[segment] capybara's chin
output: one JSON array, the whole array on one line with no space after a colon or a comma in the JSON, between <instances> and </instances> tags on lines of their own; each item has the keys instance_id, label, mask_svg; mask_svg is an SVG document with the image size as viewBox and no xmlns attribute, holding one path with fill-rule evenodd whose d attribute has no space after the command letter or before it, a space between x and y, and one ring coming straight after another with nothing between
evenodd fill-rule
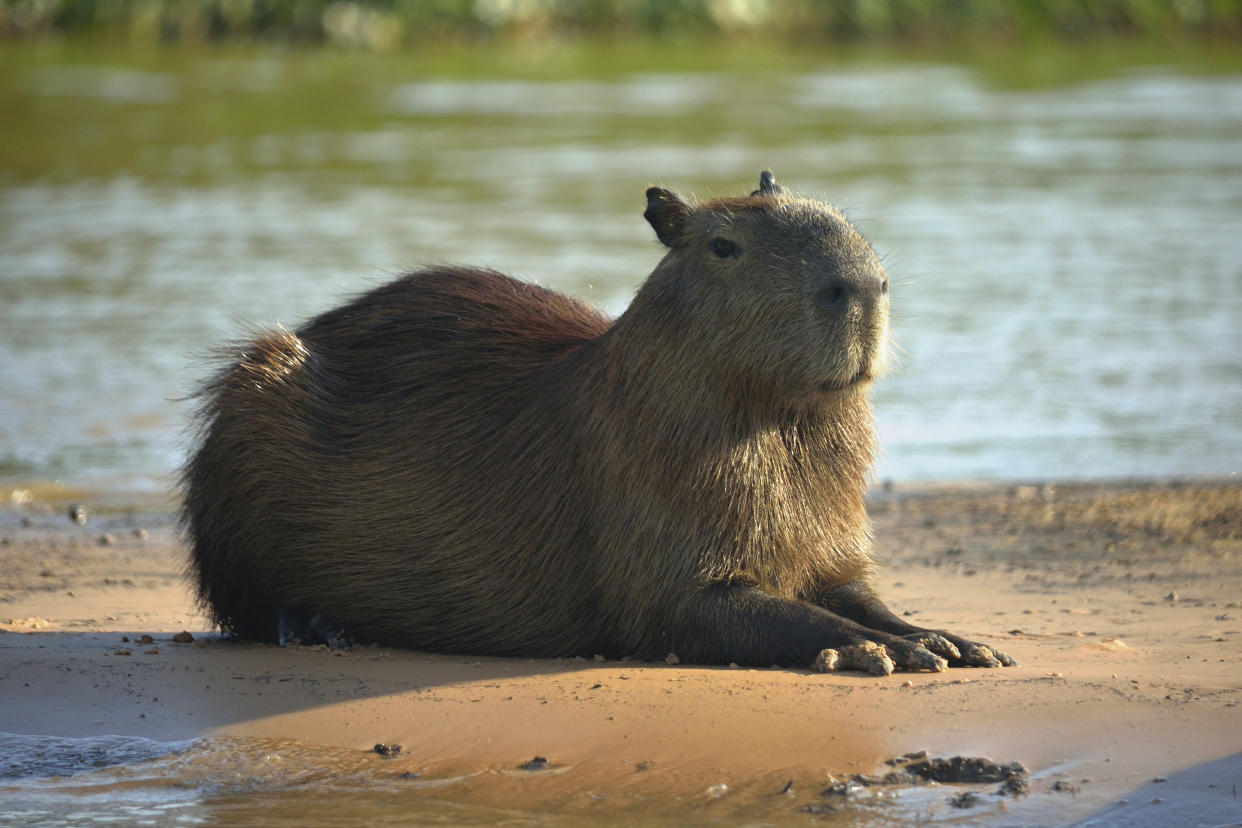
<instances>
[{"instance_id":1,"label":"capybara's chin","mask_svg":"<svg viewBox=\"0 0 1242 828\"><path fill-rule=\"evenodd\" d=\"M887 275L867 243L838 211L823 202L791 196L766 172L750 195L693 203L659 186L648 189L645 216L668 251L618 319L558 293L484 269L441 267L411 272L290 330L271 330L232 347L223 367L200 390L199 442L183 471L183 523L191 548L190 567L203 605L225 631L263 641L350 640L450 652L532 656L594 655L660 657L674 651L683 662L937 670L949 664L996 665L1012 659L961 639L912 627L888 611L873 594L865 483L875 448L867 388L881 366L889 303Z\"/></svg>"}]
</instances>

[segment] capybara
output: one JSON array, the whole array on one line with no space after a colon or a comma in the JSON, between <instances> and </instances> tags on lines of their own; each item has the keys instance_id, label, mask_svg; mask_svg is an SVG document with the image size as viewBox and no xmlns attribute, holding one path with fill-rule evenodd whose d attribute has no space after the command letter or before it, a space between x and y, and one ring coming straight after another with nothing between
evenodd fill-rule
<instances>
[{"instance_id":1,"label":"capybara","mask_svg":"<svg viewBox=\"0 0 1242 828\"><path fill-rule=\"evenodd\" d=\"M184 469L184 524L192 549L191 569L202 602L223 629L250 639L281 642L311 636L448 652L518 656L678 657L682 662L868 668L875 672L1011 664L1012 658L952 635L913 627L890 612L875 596L865 489L875 447L868 387L886 365L889 279L872 249L836 208L786 193L766 171L752 194L694 204L663 188L648 189L645 216L668 251L617 320L564 295L487 270L443 266L412 272L313 319L295 332L274 329L232 349L226 366L201 389L201 442Z\"/></svg>"}]
</instances>

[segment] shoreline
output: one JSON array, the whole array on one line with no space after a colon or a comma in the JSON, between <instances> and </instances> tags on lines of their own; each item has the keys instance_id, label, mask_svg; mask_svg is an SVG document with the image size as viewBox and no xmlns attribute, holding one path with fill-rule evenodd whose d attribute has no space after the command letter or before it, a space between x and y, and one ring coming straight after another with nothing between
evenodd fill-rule
<instances>
[{"instance_id":1,"label":"shoreline","mask_svg":"<svg viewBox=\"0 0 1242 828\"><path fill-rule=\"evenodd\" d=\"M410 792L415 798L541 814L700 821L711 816L805 822L829 779L883 771L883 760L916 750L1020 762L1031 771L1031 794L966 813L988 820L1066 824L1115 807L1160 807L1135 797L1161 777L1223 806L1242 765L1242 605L1242 483L1173 481L901 485L877 489L872 501L881 596L898 612L1010 652L1021 667L874 676L617 661L488 658L363 647L338 652L316 647L281 648L219 639L194 607L186 584L171 511L102 506L80 527L48 500L0 508L0 631L0 732L43 736L239 740L237 752L288 739L322 761L380 762L369 750L377 743L400 743L403 755L374 767L451 783ZM954 785L943 791L900 791L899 800L938 809ZM536 754L554 766L544 775L516 770ZM190 645L170 641L182 629L195 635ZM793 795L776 796L791 779Z\"/></svg>"}]
</instances>

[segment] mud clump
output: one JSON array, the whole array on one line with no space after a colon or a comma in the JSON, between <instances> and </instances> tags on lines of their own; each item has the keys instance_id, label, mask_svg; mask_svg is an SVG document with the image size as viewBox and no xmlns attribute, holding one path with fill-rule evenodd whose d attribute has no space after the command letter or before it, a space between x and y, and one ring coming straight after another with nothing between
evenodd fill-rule
<instances>
[{"instance_id":1,"label":"mud clump","mask_svg":"<svg viewBox=\"0 0 1242 828\"><path fill-rule=\"evenodd\" d=\"M882 775L857 774L845 779L830 778L828 787L821 792L821 802L810 804L799 809L800 813L817 814L835 813L854 807L879 803L893 796L897 789L944 784L970 784L977 785L996 782L1003 783L992 795L1015 797L1027 794L1030 788L1027 769L1018 762L998 763L984 757L929 757L924 750L886 760L895 769ZM986 803L984 792L977 790L963 790L948 799L951 806L962 810Z\"/></svg>"},{"instance_id":2,"label":"mud clump","mask_svg":"<svg viewBox=\"0 0 1242 828\"><path fill-rule=\"evenodd\" d=\"M948 758L922 758L910 761L902 766L902 770L927 780L942 783L980 783L1003 782L1015 777L1024 777L1028 774L1026 768L1018 762L998 763L986 758L957 756Z\"/></svg>"}]
</instances>

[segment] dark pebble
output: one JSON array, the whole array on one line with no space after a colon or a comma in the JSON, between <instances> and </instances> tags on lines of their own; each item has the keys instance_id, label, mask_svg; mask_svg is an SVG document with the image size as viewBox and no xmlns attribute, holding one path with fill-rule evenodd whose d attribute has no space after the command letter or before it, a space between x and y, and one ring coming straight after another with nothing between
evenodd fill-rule
<instances>
[{"instance_id":1,"label":"dark pebble","mask_svg":"<svg viewBox=\"0 0 1242 828\"><path fill-rule=\"evenodd\" d=\"M530 760L518 766L520 769L530 771L539 771L546 770L550 767L550 763L547 758L540 756L535 756Z\"/></svg>"},{"instance_id":2,"label":"dark pebble","mask_svg":"<svg viewBox=\"0 0 1242 828\"><path fill-rule=\"evenodd\" d=\"M402 753L402 746L394 743L390 744L382 743L378 743L372 748L373 752L383 757L392 757Z\"/></svg>"}]
</instances>

